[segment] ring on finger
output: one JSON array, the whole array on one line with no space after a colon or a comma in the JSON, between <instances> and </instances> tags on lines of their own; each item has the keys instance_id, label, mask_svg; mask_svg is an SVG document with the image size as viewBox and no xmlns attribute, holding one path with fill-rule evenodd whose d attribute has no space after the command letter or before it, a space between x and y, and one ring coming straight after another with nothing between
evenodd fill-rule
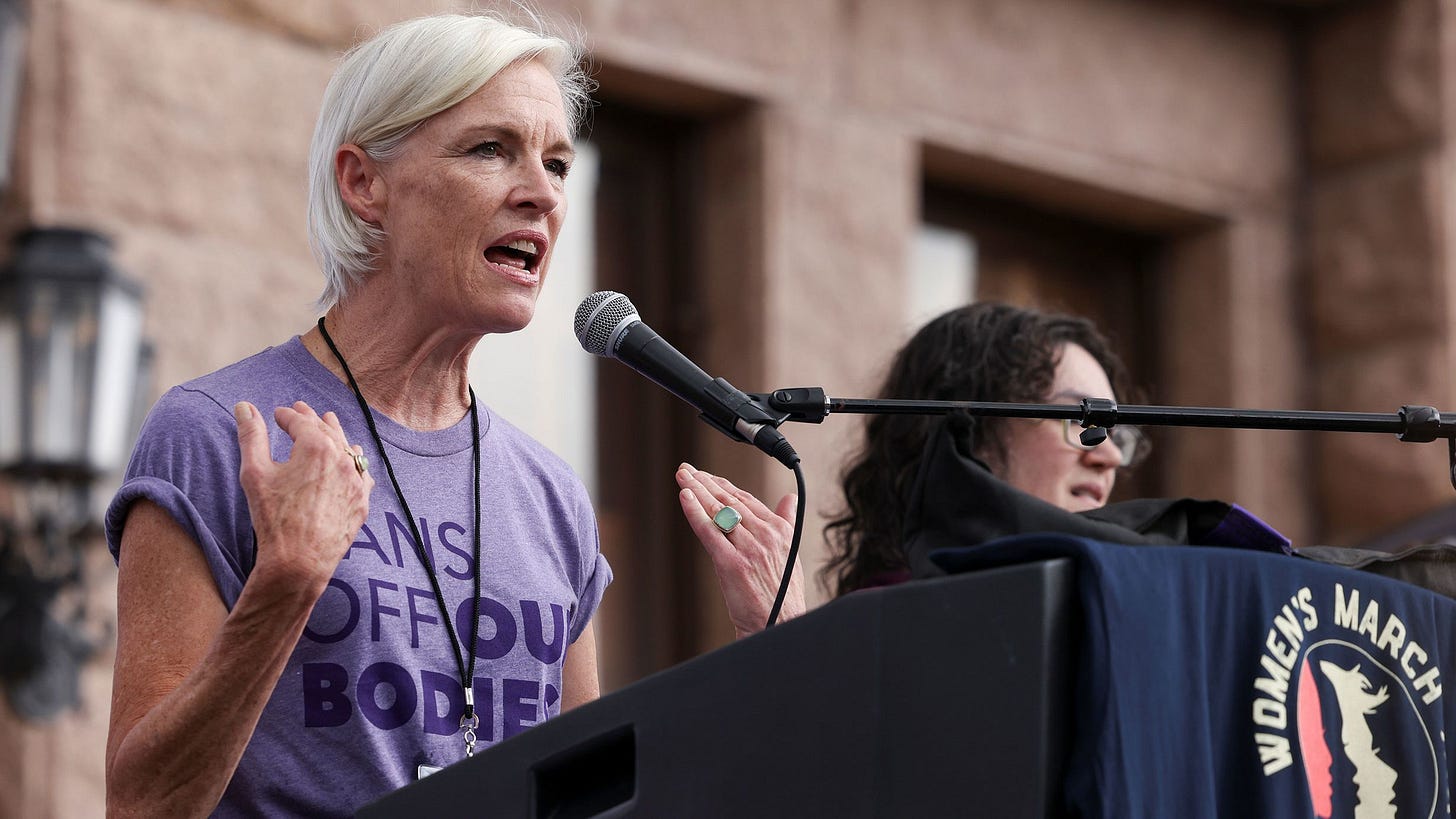
<instances>
[{"instance_id":1,"label":"ring on finger","mask_svg":"<svg viewBox=\"0 0 1456 819\"><path fill-rule=\"evenodd\" d=\"M352 459L356 470L360 476L364 476L367 472L368 468L368 459L363 455L351 448L346 451Z\"/></svg>"},{"instance_id":2,"label":"ring on finger","mask_svg":"<svg viewBox=\"0 0 1456 819\"><path fill-rule=\"evenodd\" d=\"M731 533L738 526L742 519L741 515L737 510L730 506L725 505L716 512L712 519L714 523L724 535Z\"/></svg>"}]
</instances>

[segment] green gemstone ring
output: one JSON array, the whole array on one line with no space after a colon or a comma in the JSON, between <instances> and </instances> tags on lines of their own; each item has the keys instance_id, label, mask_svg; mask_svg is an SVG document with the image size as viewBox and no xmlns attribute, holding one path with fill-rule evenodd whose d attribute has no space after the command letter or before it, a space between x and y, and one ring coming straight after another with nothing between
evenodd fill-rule
<instances>
[{"instance_id":1,"label":"green gemstone ring","mask_svg":"<svg viewBox=\"0 0 1456 819\"><path fill-rule=\"evenodd\" d=\"M718 528L726 535L735 529L739 524L742 518L739 512L731 506L723 506L713 517L713 521Z\"/></svg>"}]
</instances>

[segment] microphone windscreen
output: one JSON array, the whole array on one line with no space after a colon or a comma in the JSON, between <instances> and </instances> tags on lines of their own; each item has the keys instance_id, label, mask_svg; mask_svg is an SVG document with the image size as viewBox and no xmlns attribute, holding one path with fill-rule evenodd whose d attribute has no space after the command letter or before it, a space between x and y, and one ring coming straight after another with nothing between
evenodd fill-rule
<instances>
[{"instance_id":1,"label":"microphone windscreen","mask_svg":"<svg viewBox=\"0 0 1456 819\"><path fill-rule=\"evenodd\" d=\"M574 321L574 332L580 344L586 351L595 355L612 357L608 347L614 332L625 318L638 315L636 309L625 295L612 291L598 291L585 298L577 309Z\"/></svg>"}]
</instances>

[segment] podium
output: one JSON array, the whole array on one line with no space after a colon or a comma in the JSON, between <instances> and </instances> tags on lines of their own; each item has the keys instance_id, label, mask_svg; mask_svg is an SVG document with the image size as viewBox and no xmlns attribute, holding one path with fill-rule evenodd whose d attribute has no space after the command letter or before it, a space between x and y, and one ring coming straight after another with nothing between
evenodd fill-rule
<instances>
[{"instance_id":1,"label":"podium","mask_svg":"<svg viewBox=\"0 0 1456 819\"><path fill-rule=\"evenodd\" d=\"M802 617L679 666L545 723L368 806L359 816L431 815L725 817L1081 816L1099 819L1220 819L1231 816L1347 816L1370 804L1399 817L1448 815L1456 760L1456 697L1445 696L1444 685L1456 675L1456 600L1387 578L1279 554L1225 548L1124 546L1047 533L939 553L937 562L954 576L850 595Z\"/></svg>"},{"instance_id":2,"label":"podium","mask_svg":"<svg viewBox=\"0 0 1456 819\"><path fill-rule=\"evenodd\" d=\"M533 817L888 817L974 815L1004 817L1062 817L1062 775L1068 748L1076 614L1072 560L1058 558L849 595L792 621L682 664L542 724L365 807L359 817L446 815Z\"/></svg>"}]
</instances>

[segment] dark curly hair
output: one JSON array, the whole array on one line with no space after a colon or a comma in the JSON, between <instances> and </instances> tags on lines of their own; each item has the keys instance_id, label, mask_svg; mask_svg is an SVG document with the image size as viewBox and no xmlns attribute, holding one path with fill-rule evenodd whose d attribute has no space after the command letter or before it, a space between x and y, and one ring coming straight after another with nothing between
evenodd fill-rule
<instances>
[{"instance_id":1,"label":"dark curly hair","mask_svg":"<svg viewBox=\"0 0 1456 819\"><path fill-rule=\"evenodd\" d=\"M878 396L885 399L1033 402L1043 401L1051 388L1063 345L1073 342L1087 350L1106 372L1117 395L1126 395L1126 372L1107 341L1087 319L987 302L952 309L923 326L895 356ZM941 420L937 416L876 415L866 425L864 442L841 473L846 508L825 527L831 556L820 577L838 597L871 583L876 576L907 568L901 545L907 486L914 478L925 443ZM975 456L994 466L1005 462L1004 419L979 418L976 427Z\"/></svg>"}]
</instances>

